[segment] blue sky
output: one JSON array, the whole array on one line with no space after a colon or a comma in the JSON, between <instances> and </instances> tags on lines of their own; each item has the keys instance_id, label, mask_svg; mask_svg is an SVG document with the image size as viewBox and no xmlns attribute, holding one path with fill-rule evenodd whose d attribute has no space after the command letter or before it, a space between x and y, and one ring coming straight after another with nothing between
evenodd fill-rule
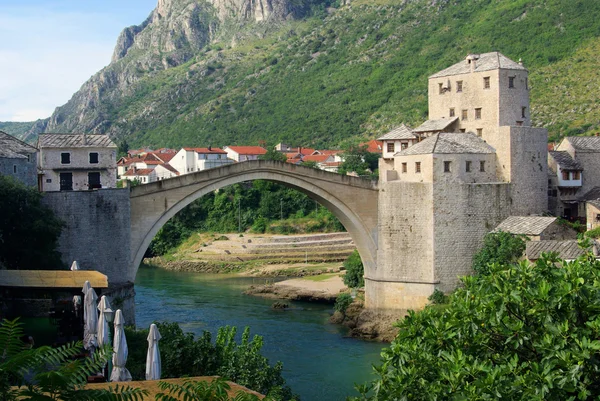
<instances>
[{"instance_id":1,"label":"blue sky","mask_svg":"<svg viewBox=\"0 0 600 401\"><path fill-rule=\"evenodd\" d=\"M0 0L0 121L28 121L49 117L55 108L67 102L88 78L109 63L116 40L121 30L127 26L140 24L156 6L157 0L6 0Z\"/></svg>"}]
</instances>

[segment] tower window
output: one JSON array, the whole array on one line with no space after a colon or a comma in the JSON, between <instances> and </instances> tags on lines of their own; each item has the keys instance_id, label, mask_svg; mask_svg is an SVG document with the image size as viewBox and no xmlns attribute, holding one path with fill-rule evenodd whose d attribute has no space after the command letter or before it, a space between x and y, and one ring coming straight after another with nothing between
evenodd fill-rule
<instances>
[{"instance_id":1,"label":"tower window","mask_svg":"<svg viewBox=\"0 0 600 401\"><path fill-rule=\"evenodd\" d=\"M482 108L475 108L475 119L481 119L481 116Z\"/></svg>"},{"instance_id":2,"label":"tower window","mask_svg":"<svg viewBox=\"0 0 600 401\"><path fill-rule=\"evenodd\" d=\"M454 108L450 108L449 111L449 117L455 117L455 110Z\"/></svg>"},{"instance_id":3,"label":"tower window","mask_svg":"<svg viewBox=\"0 0 600 401\"><path fill-rule=\"evenodd\" d=\"M415 171L416 173L420 173L421 171L421 162L415 162Z\"/></svg>"},{"instance_id":4,"label":"tower window","mask_svg":"<svg viewBox=\"0 0 600 401\"><path fill-rule=\"evenodd\" d=\"M401 145L401 150L403 150L407 148L408 148L408 143L406 142L402 142Z\"/></svg>"},{"instance_id":5,"label":"tower window","mask_svg":"<svg viewBox=\"0 0 600 401\"><path fill-rule=\"evenodd\" d=\"M451 172L451 161L444 161L444 172Z\"/></svg>"},{"instance_id":6,"label":"tower window","mask_svg":"<svg viewBox=\"0 0 600 401\"><path fill-rule=\"evenodd\" d=\"M465 109L463 110L462 111L461 120L467 120L468 116L468 111L469 110Z\"/></svg>"},{"instance_id":7,"label":"tower window","mask_svg":"<svg viewBox=\"0 0 600 401\"><path fill-rule=\"evenodd\" d=\"M562 171L562 179L565 180L569 180L569 172L567 171Z\"/></svg>"},{"instance_id":8,"label":"tower window","mask_svg":"<svg viewBox=\"0 0 600 401\"><path fill-rule=\"evenodd\" d=\"M578 171L573 171L572 176L573 174L573 180L579 180L580 178L580 172Z\"/></svg>"},{"instance_id":9,"label":"tower window","mask_svg":"<svg viewBox=\"0 0 600 401\"><path fill-rule=\"evenodd\" d=\"M99 162L99 156L98 152L90 152L89 155L89 163L92 164L98 164Z\"/></svg>"},{"instance_id":10,"label":"tower window","mask_svg":"<svg viewBox=\"0 0 600 401\"><path fill-rule=\"evenodd\" d=\"M408 163L404 162L402 164L402 173L407 173L407 164Z\"/></svg>"},{"instance_id":11,"label":"tower window","mask_svg":"<svg viewBox=\"0 0 600 401\"><path fill-rule=\"evenodd\" d=\"M480 172L485 172L485 161L480 161Z\"/></svg>"},{"instance_id":12,"label":"tower window","mask_svg":"<svg viewBox=\"0 0 600 401\"><path fill-rule=\"evenodd\" d=\"M387 152L393 153L394 151L395 146L394 142L388 142L387 145Z\"/></svg>"},{"instance_id":13,"label":"tower window","mask_svg":"<svg viewBox=\"0 0 600 401\"><path fill-rule=\"evenodd\" d=\"M482 78L484 79L484 89L489 89L490 87L490 77L486 77Z\"/></svg>"},{"instance_id":14,"label":"tower window","mask_svg":"<svg viewBox=\"0 0 600 401\"><path fill-rule=\"evenodd\" d=\"M439 86L439 94L443 94L444 93L443 84L444 83L440 83L438 84Z\"/></svg>"},{"instance_id":15,"label":"tower window","mask_svg":"<svg viewBox=\"0 0 600 401\"><path fill-rule=\"evenodd\" d=\"M509 82L508 87L511 88L515 88L515 77L509 77Z\"/></svg>"},{"instance_id":16,"label":"tower window","mask_svg":"<svg viewBox=\"0 0 600 401\"><path fill-rule=\"evenodd\" d=\"M522 118L526 118L526 107L522 107L521 110L522 114L521 112Z\"/></svg>"},{"instance_id":17,"label":"tower window","mask_svg":"<svg viewBox=\"0 0 600 401\"><path fill-rule=\"evenodd\" d=\"M17 165L13 165L13 173L16 174L17 172Z\"/></svg>"},{"instance_id":18,"label":"tower window","mask_svg":"<svg viewBox=\"0 0 600 401\"><path fill-rule=\"evenodd\" d=\"M523 121L516 121L516 126L522 126L523 125Z\"/></svg>"},{"instance_id":19,"label":"tower window","mask_svg":"<svg viewBox=\"0 0 600 401\"><path fill-rule=\"evenodd\" d=\"M463 90L463 81L458 81L456 82L457 88L456 92L462 92Z\"/></svg>"},{"instance_id":20,"label":"tower window","mask_svg":"<svg viewBox=\"0 0 600 401\"><path fill-rule=\"evenodd\" d=\"M62 152L64 153L61 153L61 164L70 164L71 160L70 159L70 153L66 152Z\"/></svg>"},{"instance_id":21,"label":"tower window","mask_svg":"<svg viewBox=\"0 0 600 401\"><path fill-rule=\"evenodd\" d=\"M470 161L466 161L465 166L466 173L467 172L471 172L471 170L472 162Z\"/></svg>"},{"instance_id":22,"label":"tower window","mask_svg":"<svg viewBox=\"0 0 600 401\"><path fill-rule=\"evenodd\" d=\"M528 79L526 76L525 81L525 89L528 89Z\"/></svg>"},{"instance_id":23,"label":"tower window","mask_svg":"<svg viewBox=\"0 0 600 401\"><path fill-rule=\"evenodd\" d=\"M476 131L477 131L477 135L478 137L482 137L482 128L477 128Z\"/></svg>"}]
</instances>

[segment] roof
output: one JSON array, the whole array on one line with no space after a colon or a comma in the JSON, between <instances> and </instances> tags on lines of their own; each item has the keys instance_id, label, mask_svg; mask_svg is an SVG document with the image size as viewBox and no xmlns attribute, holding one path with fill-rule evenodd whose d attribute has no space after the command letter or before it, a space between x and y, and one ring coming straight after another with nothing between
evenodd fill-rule
<instances>
[{"instance_id":1,"label":"roof","mask_svg":"<svg viewBox=\"0 0 600 401\"><path fill-rule=\"evenodd\" d=\"M155 169L130 169L121 176L146 176L151 174L154 170Z\"/></svg>"},{"instance_id":2,"label":"roof","mask_svg":"<svg viewBox=\"0 0 600 401\"><path fill-rule=\"evenodd\" d=\"M403 124L395 128L391 131L378 138L379 141L388 140L414 139L417 139L412 130L412 129Z\"/></svg>"},{"instance_id":3,"label":"roof","mask_svg":"<svg viewBox=\"0 0 600 401\"><path fill-rule=\"evenodd\" d=\"M27 158L27 154L38 152L36 148L0 130L0 157L11 158Z\"/></svg>"},{"instance_id":4,"label":"roof","mask_svg":"<svg viewBox=\"0 0 600 401\"><path fill-rule=\"evenodd\" d=\"M581 201L595 201L600 200L600 187L594 187L584 194L578 199Z\"/></svg>"},{"instance_id":5,"label":"roof","mask_svg":"<svg viewBox=\"0 0 600 401\"><path fill-rule=\"evenodd\" d=\"M520 70L527 71L527 69L520 64L515 62L498 52L489 52L491 53L473 54L468 55L466 59L449 67L430 76L429 79L449 76L470 73L472 67L468 60L474 60L475 64L474 72L480 72L501 69Z\"/></svg>"},{"instance_id":6,"label":"roof","mask_svg":"<svg viewBox=\"0 0 600 401\"><path fill-rule=\"evenodd\" d=\"M464 153L485 154L490 154L495 153L495 149L493 148L480 138L473 134L469 133L439 133L431 136L418 143L395 154L397 156L424 154L460 154Z\"/></svg>"},{"instance_id":7,"label":"roof","mask_svg":"<svg viewBox=\"0 0 600 401\"><path fill-rule=\"evenodd\" d=\"M458 117L454 117L452 118L443 118L435 120L428 120L426 121L418 127L412 131L417 133L424 132L430 132L441 131L447 128L458 120Z\"/></svg>"},{"instance_id":8,"label":"roof","mask_svg":"<svg viewBox=\"0 0 600 401\"><path fill-rule=\"evenodd\" d=\"M343 152L340 150L320 150L318 151L320 154L327 155L336 155Z\"/></svg>"},{"instance_id":9,"label":"roof","mask_svg":"<svg viewBox=\"0 0 600 401\"><path fill-rule=\"evenodd\" d=\"M566 240L562 241L552 240L544 240L542 241L527 241L526 246L526 258L532 260L538 260L542 253L557 252L561 259L574 259L584 254L587 250L580 248L577 240ZM597 246L597 241L592 242Z\"/></svg>"},{"instance_id":10,"label":"roof","mask_svg":"<svg viewBox=\"0 0 600 401\"><path fill-rule=\"evenodd\" d=\"M228 146L227 148L241 155L261 155L266 153L267 151L263 148L259 146Z\"/></svg>"},{"instance_id":11,"label":"roof","mask_svg":"<svg viewBox=\"0 0 600 401\"><path fill-rule=\"evenodd\" d=\"M577 152L588 153L593 153L600 152L600 136L593 136L589 137L567 137L563 139L571 143L573 147Z\"/></svg>"},{"instance_id":12,"label":"roof","mask_svg":"<svg viewBox=\"0 0 600 401\"><path fill-rule=\"evenodd\" d=\"M378 140L370 140L369 142L359 144L362 146L367 145L367 147L366 151L372 153L382 153L383 147L383 142Z\"/></svg>"},{"instance_id":13,"label":"roof","mask_svg":"<svg viewBox=\"0 0 600 401\"><path fill-rule=\"evenodd\" d=\"M578 162L574 160L568 152L564 151L550 151L549 154L556 162L560 166L562 170L573 170L580 171L584 169Z\"/></svg>"},{"instance_id":14,"label":"roof","mask_svg":"<svg viewBox=\"0 0 600 401\"><path fill-rule=\"evenodd\" d=\"M496 232L502 231L514 234L539 235L549 226L558 219L555 217L533 216L510 216L497 226L493 231Z\"/></svg>"},{"instance_id":15,"label":"roof","mask_svg":"<svg viewBox=\"0 0 600 401\"><path fill-rule=\"evenodd\" d=\"M158 152L153 152L153 155L158 158L165 163L167 163L174 158L177 152L169 152L163 151L165 152L160 152L156 151Z\"/></svg>"},{"instance_id":16,"label":"roof","mask_svg":"<svg viewBox=\"0 0 600 401\"><path fill-rule=\"evenodd\" d=\"M317 162L315 163L320 163L325 162L331 158L331 156L329 155L306 155L308 156L304 156L302 159L303 162L310 161Z\"/></svg>"},{"instance_id":17,"label":"roof","mask_svg":"<svg viewBox=\"0 0 600 401\"><path fill-rule=\"evenodd\" d=\"M173 167L169 164L168 163L164 163L157 166L157 168L162 167L169 171L174 173L177 175L181 174Z\"/></svg>"},{"instance_id":18,"label":"roof","mask_svg":"<svg viewBox=\"0 0 600 401\"><path fill-rule=\"evenodd\" d=\"M219 148L205 148L185 147L187 148L183 148L187 151L193 151L197 153L206 154L224 154L228 153Z\"/></svg>"},{"instance_id":19,"label":"roof","mask_svg":"<svg viewBox=\"0 0 600 401\"><path fill-rule=\"evenodd\" d=\"M38 148L69 148L78 147L99 148L104 147L117 148L117 145L106 135L72 134L41 134L38 138Z\"/></svg>"},{"instance_id":20,"label":"roof","mask_svg":"<svg viewBox=\"0 0 600 401\"><path fill-rule=\"evenodd\" d=\"M95 271L78 270L74 271L68 270L60 271L38 270L0 270L0 286L5 287L53 288L82 288L85 281L89 281L93 288L108 288L108 283L107 276L99 272Z\"/></svg>"}]
</instances>

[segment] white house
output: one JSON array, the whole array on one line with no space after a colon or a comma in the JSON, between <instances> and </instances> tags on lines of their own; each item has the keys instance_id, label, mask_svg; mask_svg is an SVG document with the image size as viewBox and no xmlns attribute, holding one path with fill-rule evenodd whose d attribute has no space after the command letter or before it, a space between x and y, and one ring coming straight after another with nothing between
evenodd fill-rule
<instances>
[{"instance_id":1,"label":"white house","mask_svg":"<svg viewBox=\"0 0 600 401\"><path fill-rule=\"evenodd\" d=\"M117 166L116 161L117 146L107 135L68 134L41 134L38 139L39 156L38 161L38 167L42 176L40 180L40 190L45 191L80 190L86 190L102 188L112 188L116 187Z\"/></svg>"},{"instance_id":2,"label":"white house","mask_svg":"<svg viewBox=\"0 0 600 401\"><path fill-rule=\"evenodd\" d=\"M222 149L227 153L228 158L236 161L237 162L241 162L251 160L258 160L259 156L264 155L267 151L263 148L259 146L226 146Z\"/></svg>"},{"instance_id":3,"label":"white house","mask_svg":"<svg viewBox=\"0 0 600 401\"><path fill-rule=\"evenodd\" d=\"M231 163L234 161L228 159L228 155L227 152L219 148L213 148L209 146L208 148L195 148L189 147L183 148L170 160L170 165L181 174L185 174L193 172L205 170L211 168L220 167Z\"/></svg>"},{"instance_id":4,"label":"white house","mask_svg":"<svg viewBox=\"0 0 600 401\"><path fill-rule=\"evenodd\" d=\"M385 159L392 159L395 153L399 152L418 142L418 138L417 137L410 128L403 124L399 125L401 126L395 128L391 131L376 139L383 142L382 157Z\"/></svg>"}]
</instances>

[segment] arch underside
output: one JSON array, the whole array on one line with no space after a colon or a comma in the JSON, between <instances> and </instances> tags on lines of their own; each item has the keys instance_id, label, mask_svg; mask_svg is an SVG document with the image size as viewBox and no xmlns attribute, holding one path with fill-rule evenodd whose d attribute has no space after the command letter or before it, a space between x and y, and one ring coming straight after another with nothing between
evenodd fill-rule
<instances>
[{"instance_id":1,"label":"arch underside","mask_svg":"<svg viewBox=\"0 0 600 401\"><path fill-rule=\"evenodd\" d=\"M343 184L325 180L321 180L273 169L256 169L228 175L203 182L192 183L178 188L178 190L189 188L183 194L179 194L179 199L170 202L165 198L171 193L169 189L160 190L155 193L131 197L132 216L137 201L149 196L157 197L165 200L161 204L165 205L160 211L156 211L150 222L139 228L142 232L142 240L138 245L132 240L132 267L134 280L144 255L153 238L164 224L177 213L192 202L214 191L225 187L243 182L258 180L264 180L276 182L304 193L324 206L334 214L344 226L356 244L365 268L365 272L376 266L377 245L374 236L377 227L368 227L360 216L360 210L354 210L352 203L357 199L349 199L362 196L360 192L370 190L352 187L351 196L335 194L335 187ZM135 225L132 223L132 239L137 237L133 232Z\"/></svg>"}]
</instances>

